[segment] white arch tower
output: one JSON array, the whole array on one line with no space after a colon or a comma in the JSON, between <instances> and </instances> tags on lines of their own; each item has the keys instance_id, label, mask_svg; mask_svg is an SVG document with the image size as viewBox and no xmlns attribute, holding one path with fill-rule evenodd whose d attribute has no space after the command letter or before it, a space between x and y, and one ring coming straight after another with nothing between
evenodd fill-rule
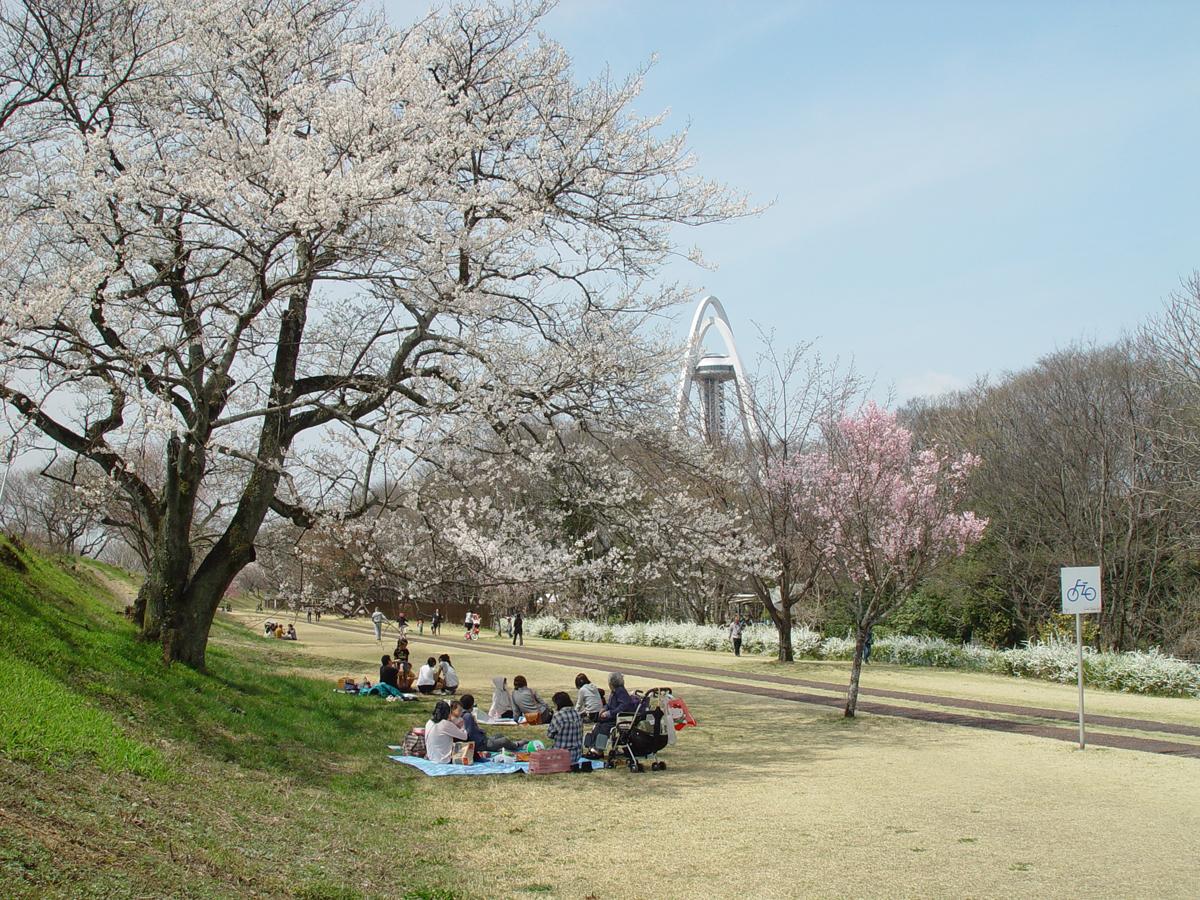
<instances>
[{"instance_id":1,"label":"white arch tower","mask_svg":"<svg viewBox=\"0 0 1200 900\"><path fill-rule=\"evenodd\" d=\"M703 416L703 429L706 440L714 444L726 437L724 388L725 382L733 382L743 431L747 440L757 440L760 432L751 401L750 390L726 313L719 299L712 295L701 298L693 316L685 359L682 367L677 402L677 426L682 427L686 419L693 383L698 388ZM704 351L703 342L711 328L720 335L725 348L724 354Z\"/></svg>"}]
</instances>

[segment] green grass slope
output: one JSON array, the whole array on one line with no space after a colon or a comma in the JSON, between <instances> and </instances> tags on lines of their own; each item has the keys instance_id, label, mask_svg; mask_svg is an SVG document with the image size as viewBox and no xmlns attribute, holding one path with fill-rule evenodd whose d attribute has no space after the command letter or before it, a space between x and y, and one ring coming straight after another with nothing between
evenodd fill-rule
<instances>
[{"instance_id":1,"label":"green grass slope","mask_svg":"<svg viewBox=\"0 0 1200 900\"><path fill-rule=\"evenodd\" d=\"M141 642L119 611L125 602L106 587L127 578L118 570L44 556L0 538L0 880L6 896L120 897L153 896L450 897L453 872L419 846L396 859L394 842L382 839L419 815L408 786L382 752L428 711L337 695L326 678L306 677L305 670L337 668L337 661L312 658L218 621L214 629L207 674L162 664L158 646Z\"/></svg>"}]
</instances>

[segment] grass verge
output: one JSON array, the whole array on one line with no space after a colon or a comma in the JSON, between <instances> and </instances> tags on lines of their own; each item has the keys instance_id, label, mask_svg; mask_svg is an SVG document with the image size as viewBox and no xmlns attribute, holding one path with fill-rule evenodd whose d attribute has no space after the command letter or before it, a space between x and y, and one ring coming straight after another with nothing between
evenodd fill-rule
<instances>
[{"instance_id":1,"label":"grass verge","mask_svg":"<svg viewBox=\"0 0 1200 900\"><path fill-rule=\"evenodd\" d=\"M415 813L410 780L401 778L378 750L429 712L333 694L329 681L306 676L337 665L336 660L299 656L227 623L216 623L207 673L162 664L158 646L141 642L118 610L126 601L107 592L120 570L93 573L90 565L46 557L6 541L8 563L0 565L0 878L6 896L164 896L455 897L453 875L436 854L415 849L398 868L395 845L378 839L390 822Z\"/></svg>"}]
</instances>

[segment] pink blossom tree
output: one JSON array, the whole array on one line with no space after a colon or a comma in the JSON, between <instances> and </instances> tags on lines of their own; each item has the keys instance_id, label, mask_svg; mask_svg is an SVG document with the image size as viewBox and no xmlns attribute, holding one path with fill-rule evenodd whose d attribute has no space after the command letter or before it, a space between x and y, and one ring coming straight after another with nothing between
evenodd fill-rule
<instances>
[{"instance_id":1,"label":"pink blossom tree","mask_svg":"<svg viewBox=\"0 0 1200 900\"><path fill-rule=\"evenodd\" d=\"M777 484L789 490L796 509L816 524L823 567L836 584L856 629L855 654L845 710L846 717L855 716L862 663L867 639L872 627L885 619L935 566L962 553L982 537L987 521L962 508L967 477L980 461L974 454L951 455L939 449L918 449L913 446L912 434L897 421L896 415L869 402L857 415L845 417L830 429L822 446L803 454L777 474Z\"/></svg>"}]
</instances>

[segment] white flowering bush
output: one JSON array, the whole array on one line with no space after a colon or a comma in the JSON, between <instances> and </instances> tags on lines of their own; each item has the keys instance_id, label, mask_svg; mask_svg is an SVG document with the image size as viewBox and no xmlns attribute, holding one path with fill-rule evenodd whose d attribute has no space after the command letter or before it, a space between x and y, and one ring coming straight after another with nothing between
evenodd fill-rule
<instances>
[{"instance_id":1,"label":"white flowering bush","mask_svg":"<svg viewBox=\"0 0 1200 900\"><path fill-rule=\"evenodd\" d=\"M575 620L568 623L567 630L569 639L578 641L597 642L612 642L612 635L608 626L587 620Z\"/></svg>"},{"instance_id":2,"label":"white flowering bush","mask_svg":"<svg viewBox=\"0 0 1200 900\"><path fill-rule=\"evenodd\" d=\"M833 660L849 660L853 659L855 648L855 642L852 638L831 636L824 639L821 643L818 653L818 658Z\"/></svg>"},{"instance_id":3,"label":"white flowering bush","mask_svg":"<svg viewBox=\"0 0 1200 900\"><path fill-rule=\"evenodd\" d=\"M1061 637L1052 637L1046 641L1029 643L1021 647L1000 651L998 670L1019 677L1027 677L1064 683L1077 681L1077 647ZM1084 647L1085 679L1087 672L1087 657L1094 654L1093 649Z\"/></svg>"},{"instance_id":4,"label":"white flowering bush","mask_svg":"<svg viewBox=\"0 0 1200 900\"><path fill-rule=\"evenodd\" d=\"M872 647L872 661L885 662L903 665L987 670L993 667L993 658L997 651L975 645L956 644L939 638L900 635L878 639ZM854 648L851 641L848 656L852 657Z\"/></svg>"},{"instance_id":5,"label":"white flowering bush","mask_svg":"<svg viewBox=\"0 0 1200 900\"><path fill-rule=\"evenodd\" d=\"M1157 648L1153 648L1147 653L1102 653L1084 657L1085 680L1106 689L1124 692L1186 697L1200 697L1200 667L1164 654Z\"/></svg>"},{"instance_id":6,"label":"white flowering bush","mask_svg":"<svg viewBox=\"0 0 1200 900\"><path fill-rule=\"evenodd\" d=\"M958 644L939 638L896 635L877 638L872 647L872 662L996 672L1013 676L1073 684L1077 677L1075 644L1066 638L1053 638L1004 651L971 644ZM579 619L566 622L551 615L526 620L526 632L533 636L595 642L729 652L732 648L727 627L676 622L633 623L610 625ZM1200 698L1200 667L1163 654L1156 648L1148 652L1100 652L1084 648L1084 672L1086 683L1100 688L1123 692ZM855 641L850 636L824 636L808 627L796 626L791 633L795 658L849 661L854 657ZM778 651L778 633L771 624L752 624L743 629L742 652L754 655L775 655Z\"/></svg>"},{"instance_id":7,"label":"white flowering bush","mask_svg":"<svg viewBox=\"0 0 1200 900\"><path fill-rule=\"evenodd\" d=\"M567 630L566 624L556 616L544 615L523 620L523 628L525 635L551 639L559 639Z\"/></svg>"}]
</instances>

